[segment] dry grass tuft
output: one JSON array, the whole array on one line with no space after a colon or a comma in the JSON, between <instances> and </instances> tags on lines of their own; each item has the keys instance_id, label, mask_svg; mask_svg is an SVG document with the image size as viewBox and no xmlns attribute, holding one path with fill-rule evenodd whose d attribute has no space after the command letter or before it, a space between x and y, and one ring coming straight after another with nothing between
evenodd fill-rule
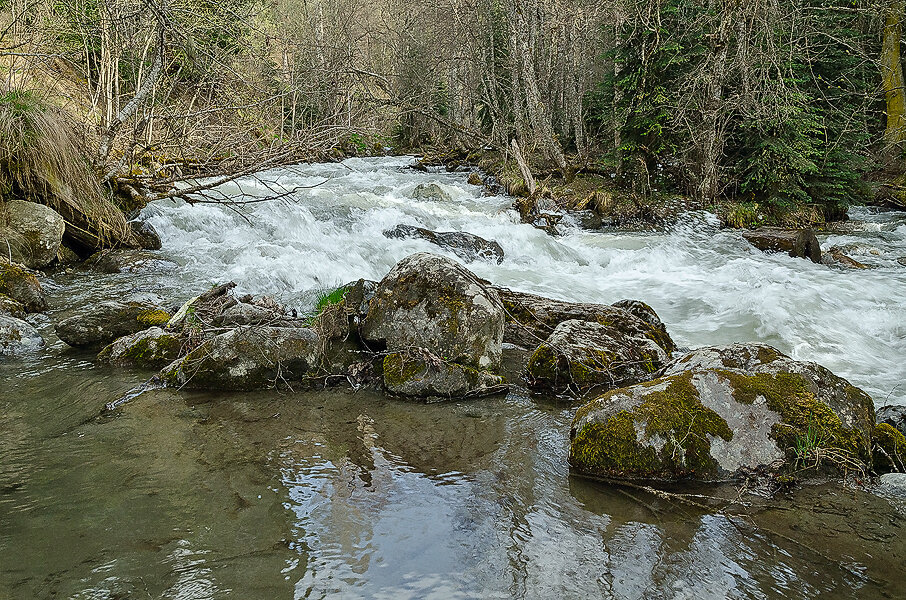
<instances>
[{"instance_id":1,"label":"dry grass tuft","mask_svg":"<svg viewBox=\"0 0 906 600\"><path fill-rule=\"evenodd\" d=\"M15 197L44 204L61 214L66 221L66 236L77 245L89 250L119 245L133 245L131 233L124 216L106 195L81 148L81 144L64 114L53 107L35 91L18 88L4 90L0 87L0 198Z\"/></svg>"}]
</instances>

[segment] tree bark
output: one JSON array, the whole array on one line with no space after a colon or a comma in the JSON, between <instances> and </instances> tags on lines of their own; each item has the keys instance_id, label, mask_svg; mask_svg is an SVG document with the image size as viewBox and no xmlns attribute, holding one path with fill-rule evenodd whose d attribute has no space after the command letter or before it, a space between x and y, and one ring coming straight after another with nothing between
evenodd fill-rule
<instances>
[{"instance_id":1,"label":"tree bark","mask_svg":"<svg viewBox=\"0 0 906 600\"><path fill-rule=\"evenodd\" d=\"M902 23L906 6L906 0L890 0L885 9L881 57L881 67L882 81L886 102L886 118L885 143L892 157L899 155L906 140L906 91L904 91L904 78L900 47L902 39Z\"/></svg>"}]
</instances>

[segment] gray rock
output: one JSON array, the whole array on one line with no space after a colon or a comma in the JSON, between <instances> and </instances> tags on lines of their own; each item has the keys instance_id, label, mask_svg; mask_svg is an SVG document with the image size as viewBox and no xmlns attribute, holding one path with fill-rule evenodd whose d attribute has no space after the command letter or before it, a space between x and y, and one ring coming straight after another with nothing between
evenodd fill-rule
<instances>
[{"instance_id":1,"label":"gray rock","mask_svg":"<svg viewBox=\"0 0 906 600\"><path fill-rule=\"evenodd\" d=\"M889 473L881 476L879 482L877 489L879 494L888 497L906 500L906 473Z\"/></svg>"},{"instance_id":2,"label":"gray rock","mask_svg":"<svg viewBox=\"0 0 906 600\"><path fill-rule=\"evenodd\" d=\"M115 249L111 250L102 250L94 254L85 261L85 265L97 271L110 274L115 273L162 272L170 271L177 268L177 264L146 250L126 249Z\"/></svg>"},{"instance_id":3,"label":"gray rock","mask_svg":"<svg viewBox=\"0 0 906 600\"><path fill-rule=\"evenodd\" d=\"M570 465L579 473L617 478L728 480L752 473L778 474L793 466L830 468L843 465L847 470L859 465L868 471L874 416L873 402L867 394L815 363L796 361L761 343L697 349L667 366L662 376L654 381L608 392L578 410L571 429Z\"/></svg>"},{"instance_id":4,"label":"gray rock","mask_svg":"<svg viewBox=\"0 0 906 600\"><path fill-rule=\"evenodd\" d=\"M439 185L435 183L430 183L426 184L420 184L416 186L413 192L413 199L427 200L452 201L452 196Z\"/></svg>"},{"instance_id":5,"label":"gray rock","mask_svg":"<svg viewBox=\"0 0 906 600\"><path fill-rule=\"evenodd\" d=\"M783 252L788 254L792 257L807 258L816 263L821 263L821 253L820 246L814 231L810 229L787 229L772 227L761 227L756 230L743 232L743 237L756 248L766 252Z\"/></svg>"},{"instance_id":6,"label":"gray rock","mask_svg":"<svg viewBox=\"0 0 906 600\"><path fill-rule=\"evenodd\" d=\"M409 238L420 238L452 252L464 261L472 261L479 259L494 261L499 264L504 260L504 251L496 241L490 241L473 234L465 232L437 232L414 226L401 224L391 229L383 232L384 236L392 239Z\"/></svg>"},{"instance_id":7,"label":"gray rock","mask_svg":"<svg viewBox=\"0 0 906 600\"><path fill-rule=\"evenodd\" d=\"M527 381L531 387L580 394L590 389L609 389L635 384L652 379L668 360L669 356L654 340L644 335L625 334L617 328L595 322L570 320L560 323L547 339L532 353L527 365Z\"/></svg>"},{"instance_id":8,"label":"gray rock","mask_svg":"<svg viewBox=\"0 0 906 600\"><path fill-rule=\"evenodd\" d=\"M0 294L0 315L5 315L20 319L24 319L26 315L25 307L19 302L4 294Z\"/></svg>"},{"instance_id":9,"label":"gray rock","mask_svg":"<svg viewBox=\"0 0 906 600\"><path fill-rule=\"evenodd\" d=\"M600 323L616 329L626 337L646 337L653 340L668 354L675 350L675 345L657 315L647 304L633 300L623 300L612 306L597 304L567 302L511 290L497 286L492 286L502 301L506 314L504 342L529 349L535 348L549 336L560 323L570 320L576 320Z\"/></svg>"},{"instance_id":10,"label":"gray rock","mask_svg":"<svg viewBox=\"0 0 906 600\"><path fill-rule=\"evenodd\" d=\"M906 406L902 405L887 405L878 409L876 413L876 419L877 423L888 423L906 436Z\"/></svg>"},{"instance_id":11,"label":"gray rock","mask_svg":"<svg viewBox=\"0 0 906 600\"><path fill-rule=\"evenodd\" d=\"M139 220L133 220L128 222L134 238L144 250L159 250L162 246L161 238L151 223Z\"/></svg>"},{"instance_id":12,"label":"gray rock","mask_svg":"<svg viewBox=\"0 0 906 600\"><path fill-rule=\"evenodd\" d=\"M10 316L0 315L0 355L17 355L35 351L44 345L44 341L35 328L25 321Z\"/></svg>"},{"instance_id":13,"label":"gray rock","mask_svg":"<svg viewBox=\"0 0 906 600\"><path fill-rule=\"evenodd\" d=\"M251 327L241 327L216 336L206 341L183 357L163 369L159 376L169 386L196 389L250 390L270 388L296 384L315 374L320 374L320 339L314 330L303 328Z\"/></svg>"},{"instance_id":14,"label":"gray rock","mask_svg":"<svg viewBox=\"0 0 906 600\"><path fill-rule=\"evenodd\" d=\"M23 306L26 312L41 312L47 308L46 298L40 283L35 275L22 267L11 264L0 258L0 292Z\"/></svg>"},{"instance_id":15,"label":"gray rock","mask_svg":"<svg viewBox=\"0 0 906 600\"><path fill-rule=\"evenodd\" d=\"M382 362L384 388L391 394L428 399L444 399L483 396L505 392L508 388L502 377L459 364L443 360L425 349L419 348L397 353L388 354Z\"/></svg>"},{"instance_id":16,"label":"gray rock","mask_svg":"<svg viewBox=\"0 0 906 600\"><path fill-rule=\"evenodd\" d=\"M64 218L50 208L41 204L17 200L0 201L0 254L12 254L12 262L18 262L32 269L44 267L55 259L60 246L65 228Z\"/></svg>"},{"instance_id":17,"label":"gray rock","mask_svg":"<svg viewBox=\"0 0 906 600\"><path fill-rule=\"evenodd\" d=\"M179 358L183 348L184 342L178 335L155 326L136 333L118 338L102 350L97 357L99 361L118 366L132 366L140 368L150 368L159 369L170 364L175 360Z\"/></svg>"},{"instance_id":18,"label":"gray rock","mask_svg":"<svg viewBox=\"0 0 906 600\"><path fill-rule=\"evenodd\" d=\"M167 323L171 315L160 307L160 298L148 295L138 295L122 301L112 301L100 303L75 316L65 319L54 326L58 337L68 345L77 347L105 345L120 337L139 332L151 326L161 326Z\"/></svg>"},{"instance_id":19,"label":"gray rock","mask_svg":"<svg viewBox=\"0 0 906 600\"><path fill-rule=\"evenodd\" d=\"M271 309L253 304L247 303L239 302L222 311L224 312L214 319L214 324L220 326L237 326L262 325L283 326L284 315L276 312Z\"/></svg>"},{"instance_id":20,"label":"gray rock","mask_svg":"<svg viewBox=\"0 0 906 600\"><path fill-rule=\"evenodd\" d=\"M901 266L906 266L906 257L901 257L897 259L898 264L903 265Z\"/></svg>"}]
</instances>

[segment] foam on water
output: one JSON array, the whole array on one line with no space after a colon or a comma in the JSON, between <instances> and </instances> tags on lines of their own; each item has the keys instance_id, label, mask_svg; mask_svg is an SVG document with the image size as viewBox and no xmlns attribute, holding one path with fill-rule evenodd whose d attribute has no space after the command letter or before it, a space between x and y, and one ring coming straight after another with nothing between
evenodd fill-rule
<instances>
[{"instance_id":1,"label":"foam on water","mask_svg":"<svg viewBox=\"0 0 906 600\"><path fill-rule=\"evenodd\" d=\"M163 201L148 206L146 214L163 238L165 252L185 266L178 276L188 291L205 284L233 279L244 292L274 295L283 301L304 308L311 305L316 292L360 278L381 279L397 261L417 251L445 252L425 241L388 239L381 232L403 222L442 231L462 230L499 242L507 255L501 265L476 260L467 267L495 283L568 300L611 303L624 298L639 298L654 307L679 345L689 347L744 341L764 341L799 359L816 361L864 388L880 404L906 404L906 278L906 268L896 262L906 254L906 214L857 211L852 217L865 221L859 231L822 238L822 249L841 244L854 257L874 268L865 271L843 270L754 249L735 231L721 230L713 215L695 212L667 233L591 232L569 227L557 238L520 222L507 197L482 197L482 188L467 184L465 174L422 173L409 169L410 157L351 159L339 164L306 165L272 171L220 187L220 191L239 202L295 190L286 197L266 202L230 206ZM416 186L436 182L452 199L413 199Z\"/></svg>"}]
</instances>

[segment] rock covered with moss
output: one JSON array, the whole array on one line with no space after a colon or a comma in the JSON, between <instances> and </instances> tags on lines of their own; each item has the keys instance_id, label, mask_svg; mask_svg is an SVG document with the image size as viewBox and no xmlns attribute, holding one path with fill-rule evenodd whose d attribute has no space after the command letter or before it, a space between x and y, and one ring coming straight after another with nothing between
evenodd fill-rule
<instances>
[{"instance_id":1,"label":"rock covered with moss","mask_svg":"<svg viewBox=\"0 0 906 600\"><path fill-rule=\"evenodd\" d=\"M570 465L579 473L610 478L729 480L751 472L776 473L797 465L868 468L874 420L874 404L868 395L816 363L793 360L769 346L758 344L738 344L696 350L668 365L660 379L608 392L579 409L571 427Z\"/></svg>"},{"instance_id":2,"label":"rock covered with moss","mask_svg":"<svg viewBox=\"0 0 906 600\"><path fill-rule=\"evenodd\" d=\"M594 322L614 329L624 336L636 338L644 337L653 341L670 355L676 348L664 325L651 307L639 300L623 300L613 305L568 302L512 290L503 287L493 286L504 306L506 322L504 342L529 349L534 348L547 339L560 323L571 320Z\"/></svg>"},{"instance_id":3,"label":"rock covered with moss","mask_svg":"<svg viewBox=\"0 0 906 600\"><path fill-rule=\"evenodd\" d=\"M27 353L36 350L44 345L44 341L35 328L25 321L8 315L0 314L0 356L7 355L17 355Z\"/></svg>"},{"instance_id":4,"label":"rock covered with moss","mask_svg":"<svg viewBox=\"0 0 906 600\"><path fill-rule=\"evenodd\" d=\"M11 298L5 294L0 294L0 315L5 315L20 319L24 319L26 314L25 308L23 304Z\"/></svg>"},{"instance_id":5,"label":"rock covered with moss","mask_svg":"<svg viewBox=\"0 0 906 600\"><path fill-rule=\"evenodd\" d=\"M579 394L593 388L611 389L650 380L658 370L662 368L669 358L667 352L648 336L628 334L618 328L591 321L568 320L560 323L547 339L531 354L526 369L528 382L532 387Z\"/></svg>"},{"instance_id":6,"label":"rock covered with moss","mask_svg":"<svg viewBox=\"0 0 906 600\"><path fill-rule=\"evenodd\" d=\"M170 386L194 389L251 390L288 386L301 382L317 373L320 361L320 338L313 330L306 328L271 327L261 326L236 328L206 340L186 355L167 366L160 373L161 380Z\"/></svg>"},{"instance_id":7,"label":"rock covered with moss","mask_svg":"<svg viewBox=\"0 0 906 600\"><path fill-rule=\"evenodd\" d=\"M180 356L185 341L176 334L165 330L158 326L154 326L139 332L121 337L105 347L98 355L98 360L117 366L131 366L139 368L148 368L159 369L170 364Z\"/></svg>"},{"instance_id":8,"label":"rock covered with moss","mask_svg":"<svg viewBox=\"0 0 906 600\"><path fill-rule=\"evenodd\" d=\"M46 297L42 287L37 277L26 269L15 264L11 264L5 259L0 259L0 293L21 304L27 312L31 313L44 311L47 307Z\"/></svg>"},{"instance_id":9,"label":"rock covered with moss","mask_svg":"<svg viewBox=\"0 0 906 600\"><path fill-rule=\"evenodd\" d=\"M54 328L58 337L70 346L98 346L107 344L120 337L138 332L152 326L161 326L168 322L170 315L167 311L161 308L161 299L155 296L146 294L139 294L121 301L102 302L76 315L59 322Z\"/></svg>"},{"instance_id":10,"label":"rock covered with moss","mask_svg":"<svg viewBox=\"0 0 906 600\"><path fill-rule=\"evenodd\" d=\"M369 342L385 345L387 350L396 351L419 347L424 348L448 361L483 370L498 369L501 357L504 321L503 310L496 293L460 264L448 258L428 253L418 253L401 260L380 283L371 302L362 330L363 337Z\"/></svg>"},{"instance_id":11,"label":"rock covered with moss","mask_svg":"<svg viewBox=\"0 0 906 600\"><path fill-rule=\"evenodd\" d=\"M52 209L41 204L17 200L0 201L0 248L12 255L12 260L33 269L44 267L54 260L60 247L65 229L64 219Z\"/></svg>"},{"instance_id":12,"label":"rock covered with moss","mask_svg":"<svg viewBox=\"0 0 906 600\"><path fill-rule=\"evenodd\" d=\"M423 349L413 351L392 353L383 358L382 367L384 388L391 394L428 399L442 399L485 396L506 391L508 387L500 376L470 367L444 360Z\"/></svg>"}]
</instances>

